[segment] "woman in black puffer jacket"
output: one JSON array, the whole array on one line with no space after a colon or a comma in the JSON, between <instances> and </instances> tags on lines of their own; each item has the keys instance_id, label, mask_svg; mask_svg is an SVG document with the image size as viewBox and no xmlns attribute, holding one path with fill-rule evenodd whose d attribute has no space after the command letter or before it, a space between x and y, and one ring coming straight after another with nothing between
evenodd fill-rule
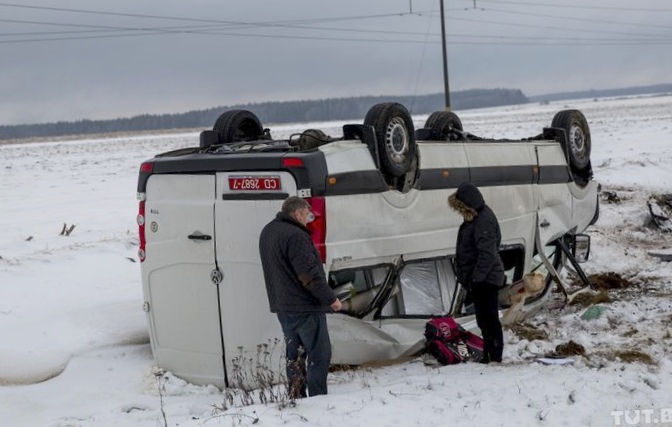
<instances>
[{"instance_id":1,"label":"woman in black puffer jacket","mask_svg":"<svg viewBox=\"0 0 672 427\"><path fill-rule=\"evenodd\" d=\"M498 313L498 291L505 282L504 268L498 252L501 241L501 233L497 218L494 213L485 203L481 193L476 186L468 182L460 185L457 191L449 197L449 206L463 216L464 220L459 229L456 246L456 272L459 282L472 293L477 323L482 332L484 343L484 357L481 363L502 362L503 335Z\"/></svg>"}]
</instances>

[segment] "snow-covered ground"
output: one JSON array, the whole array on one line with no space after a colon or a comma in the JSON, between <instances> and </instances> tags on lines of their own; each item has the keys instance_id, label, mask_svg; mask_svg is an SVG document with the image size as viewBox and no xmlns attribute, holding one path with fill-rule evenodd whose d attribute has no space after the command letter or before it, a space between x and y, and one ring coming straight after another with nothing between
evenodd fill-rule
<instances>
[{"instance_id":1,"label":"snow-covered ground","mask_svg":"<svg viewBox=\"0 0 672 427\"><path fill-rule=\"evenodd\" d=\"M0 146L0 426L198 426L202 425L405 426L471 425L552 426L672 425L672 264L649 256L647 250L672 247L672 237L651 226L646 203L651 194L672 193L672 95L621 99L606 99L459 111L465 130L483 136L516 138L537 135L559 109L578 108L587 116L593 135L592 160L596 178L603 186L600 220L588 231L592 238L591 260L583 266L589 274L618 273L634 286L609 293L614 302L599 304L607 309L597 320L581 320L586 307L576 306L546 310L527 322L526 330L545 335L537 339L521 332L505 331L505 363L495 366L469 364L436 368L418 359L398 365L330 373L330 394L298 401L296 406L280 407L276 404L239 405L221 412L225 396L214 387L196 387L170 375L156 377L143 310L135 224L137 172L140 162L159 152L195 144L198 134L173 134ZM585 347L586 357L576 356L572 366L544 366L533 360L571 340ZM315 125L273 127L274 135L282 137ZM327 132L336 136L340 123L328 123ZM59 234L74 225L69 236Z\"/></svg>"}]
</instances>

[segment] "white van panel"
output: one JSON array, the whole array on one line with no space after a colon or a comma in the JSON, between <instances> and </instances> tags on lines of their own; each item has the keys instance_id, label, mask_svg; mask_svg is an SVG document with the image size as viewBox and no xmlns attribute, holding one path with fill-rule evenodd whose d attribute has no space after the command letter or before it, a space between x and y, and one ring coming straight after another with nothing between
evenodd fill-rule
<instances>
[{"instance_id":1,"label":"white van panel","mask_svg":"<svg viewBox=\"0 0 672 427\"><path fill-rule=\"evenodd\" d=\"M574 195L573 202L573 220L577 227L577 232L582 233L590 224L596 213L597 207L599 206L597 201L598 193L598 183L592 182L584 188L579 188L575 183L570 183L570 192Z\"/></svg>"},{"instance_id":2,"label":"white van panel","mask_svg":"<svg viewBox=\"0 0 672 427\"><path fill-rule=\"evenodd\" d=\"M366 144L356 141L337 141L332 143L321 146L319 150L323 152L328 161L328 170L330 175L346 172L377 169Z\"/></svg>"},{"instance_id":3,"label":"white van panel","mask_svg":"<svg viewBox=\"0 0 672 427\"><path fill-rule=\"evenodd\" d=\"M504 143L480 142L474 141L468 143L467 157L470 167L514 166L519 165L532 165L536 164L536 159L530 154L530 143Z\"/></svg>"},{"instance_id":4,"label":"white van panel","mask_svg":"<svg viewBox=\"0 0 672 427\"><path fill-rule=\"evenodd\" d=\"M522 185L513 185L504 187L481 187L480 190L486 203L495 213L499 222L504 222L527 215L534 211L536 207L537 193L540 191L536 185L528 184ZM531 225L527 224L528 228Z\"/></svg>"},{"instance_id":5,"label":"white van panel","mask_svg":"<svg viewBox=\"0 0 672 427\"><path fill-rule=\"evenodd\" d=\"M152 175L147 182L147 196L145 210L146 258L141 267L143 276L143 290L146 301L150 301L148 316L152 348L158 365L190 381L223 385L224 376L217 302L217 289L210 279L210 274L215 267L214 240L192 240L187 237L192 234L214 235L214 213L215 179L213 175L181 175Z\"/></svg>"},{"instance_id":6,"label":"white van panel","mask_svg":"<svg viewBox=\"0 0 672 427\"><path fill-rule=\"evenodd\" d=\"M360 364L369 362L394 359L415 354L425 346L424 336L418 332L423 330L428 319L390 319L370 321L366 321L341 314L327 315L327 321L332 347L332 364Z\"/></svg>"},{"instance_id":7,"label":"white van panel","mask_svg":"<svg viewBox=\"0 0 672 427\"><path fill-rule=\"evenodd\" d=\"M536 143L534 147L536 151L539 165L550 165L563 166L567 167L567 161L564 152L561 147L561 146L555 143Z\"/></svg>"},{"instance_id":8,"label":"white van panel","mask_svg":"<svg viewBox=\"0 0 672 427\"><path fill-rule=\"evenodd\" d=\"M404 195L395 194L394 197L407 197L413 200L407 207L400 203L394 203L403 207L396 206L389 202L385 193L350 195L344 196L331 196L326 200L327 230L326 242L327 246L327 266L335 259L365 260L372 264L386 262L392 256L422 252L444 250L455 242L457 229L461 221L459 215L450 211L447 205L448 190L435 190L419 191L415 190ZM375 218L370 217L375 214Z\"/></svg>"},{"instance_id":9,"label":"white van panel","mask_svg":"<svg viewBox=\"0 0 672 427\"><path fill-rule=\"evenodd\" d=\"M222 332L225 344L224 350L227 371L230 377L240 362L234 362L234 358L242 356L256 360L260 345L269 345L268 350L272 359L265 365L271 367L280 366L280 357L283 353L282 332L276 316L270 312L259 252L259 236L264 226L274 218L281 208L285 197L272 200L242 200L222 199L222 195L231 196L239 192L230 190L228 184L228 176L241 174L239 172L216 173L218 199L215 204L216 256L219 268L223 275L223 280L220 286L220 307L222 315ZM290 173L284 172L272 172L273 175L280 175L282 184L281 194L297 195L296 183ZM245 172L248 176L267 175L270 172ZM247 192L253 197L254 193Z\"/></svg>"},{"instance_id":10,"label":"white van panel","mask_svg":"<svg viewBox=\"0 0 672 427\"><path fill-rule=\"evenodd\" d=\"M454 253L457 232L463 218L449 208L447 200L454 190L414 190L405 194L397 192L329 197L326 202L327 220L327 266L338 269L357 266L346 261L351 260L359 265L383 263L398 255L408 255L408 260L424 256L436 256ZM532 239L533 209L536 205L532 185L508 186L505 193L496 187L484 187L482 191L487 204L493 208L500 222L504 240L524 237ZM403 203L390 204L389 199L393 194L395 198L406 197L413 201L405 207ZM376 213L375 222L369 215Z\"/></svg>"},{"instance_id":11,"label":"white van panel","mask_svg":"<svg viewBox=\"0 0 672 427\"><path fill-rule=\"evenodd\" d=\"M468 162L464 143L448 142L434 142L432 143L418 143L417 148L419 155L419 161L421 169L437 169L460 168L464 168L468 167Z\"/></svg>"}]
</instances>

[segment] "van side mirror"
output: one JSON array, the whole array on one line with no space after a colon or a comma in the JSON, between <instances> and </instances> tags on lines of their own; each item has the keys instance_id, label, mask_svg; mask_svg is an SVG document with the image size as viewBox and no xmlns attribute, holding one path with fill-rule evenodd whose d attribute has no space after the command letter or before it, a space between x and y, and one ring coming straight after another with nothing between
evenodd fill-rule
<instances>
[{"instance_id":1,"label":"van side mirror","mask_svg":"<svg viewBox=\"0 0 672 427\"><path fill-rule=\"evenodd\" d=\"M572 255L574 256L577 262L582 263L586 262L589 258L590 250L590 236L583 234L578 234L573 236L571 244Z\"/></svg>"}]
</instances>

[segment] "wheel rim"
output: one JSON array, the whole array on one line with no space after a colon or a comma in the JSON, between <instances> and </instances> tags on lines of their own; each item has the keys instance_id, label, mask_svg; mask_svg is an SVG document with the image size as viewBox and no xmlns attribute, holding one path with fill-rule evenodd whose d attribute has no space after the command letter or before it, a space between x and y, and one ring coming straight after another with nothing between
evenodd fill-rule
<instances>
[{"instance_id":1,"label":"wheel rim","mask_svg":"<svg viewBox=\"0 0 672 427\"><path fill-rule=\"evenodd\" d=\"M409 150L409 136L403 119L396 117L389 121L386 131L385 138L385 146L390 159L395 163L400 164L405 162L407 154Z\"/></svg>"},{"instance_id":2,"label":"wheel rim","mask_svg":"<svg viewBox=\"0 0 672 427\"><path fill-rule=\"evenodd\" d=\"M586 136L582 128L578 125L572 125L570 130L570 134L569 136L571 148L574 155L578 160L584 160L586 153Z\"/></svg>"}]
</instances>

